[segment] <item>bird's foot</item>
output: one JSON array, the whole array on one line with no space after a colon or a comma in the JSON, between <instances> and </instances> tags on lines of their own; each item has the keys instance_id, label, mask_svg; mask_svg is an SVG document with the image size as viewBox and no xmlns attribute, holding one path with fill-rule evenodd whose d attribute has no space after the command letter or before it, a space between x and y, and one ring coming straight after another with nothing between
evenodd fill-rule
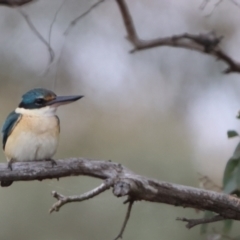
<instances>
[{"instance_id":1,"label":"bird's foot","mask_svg":"<svg viewBox=\"0 0 240 240\"><path fill-rule=\"evenodd\" d=\"M6 187L10 186L13 182L14 181L3 181L5 180L1 181L1 184L0 182L1 187ZM12 167L12 165L14 161L13 159L10 159L7 164L7 168L11 171L13 170Z\"/></svg>"},{"instance_id":2,"label":"bird's foot","mask_svg":"<svg viewBox=\"0 0 240 240\"><path fill-rule=\"evenodd\" d=\"M57 162L53 159L46 159L46 161L50 161L52 165L53 168L55 164L56 166L57 164Z\"/></svg>"},{"instance_id":3,"label":"bird's foot","mask_svg":"<svg viewBox=\"0 0 240 240\"><path fill-rule=\"evenodd\" d=\"M9 160L8 163L7 167L11 172L12 170L12 165L14 161L13 159Z\"/></svg>"}]
</instances>

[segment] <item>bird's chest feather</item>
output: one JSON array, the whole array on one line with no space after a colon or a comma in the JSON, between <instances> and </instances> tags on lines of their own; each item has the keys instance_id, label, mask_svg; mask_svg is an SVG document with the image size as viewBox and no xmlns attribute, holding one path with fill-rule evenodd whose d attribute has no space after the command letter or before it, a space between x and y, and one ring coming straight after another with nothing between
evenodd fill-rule
<instances>
[{"instance_id":1,"label":"bird's chest feather","mask_svg":"<svg viewBox=\"0 0 240 240\"><path fill-rule=\"evenodd\" d=\"M8 138L6 143L5 150L6 155L9 160L13 158L17 161L40 160L50 158L55 154L58 143L59 133L59 124L58 120L56 116L33 116L23 115L21 119Z\"/></svg>"}]
</instances>

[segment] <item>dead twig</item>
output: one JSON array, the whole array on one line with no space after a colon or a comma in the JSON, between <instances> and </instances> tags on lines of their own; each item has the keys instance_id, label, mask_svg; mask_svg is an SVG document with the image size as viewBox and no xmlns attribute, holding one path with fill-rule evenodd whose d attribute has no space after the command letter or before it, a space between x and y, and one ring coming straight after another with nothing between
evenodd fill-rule
<instances>
[{"instance_id":1,"label":"dead twig","mask_svg":"<svg viewBox=\"0 0 240 240\"><path fill-rule=\"evenodd\" d=\"M119 239L122 235L130 216L133 201L144 201L169 204L175 206L179 206L211 211L217 214L214 218L204 219L180 219L188 222L187 227L189 228L201 224L227 219L240 220L240 199L229 195L212 191L180 185L149 178L136 174L122 165L109 161L93 160L81 158L73 158L69 159L56 160L56 165L52 166L51 162L44 161L22 162L13 162L11 171L7 168L7 164L0 163L0 182L13 181L25 181L49 179L71 176L76 176L83 175L105 180L100 186L90 191L79 196L65 196L54 191L52 193L57 201L51 208L49 212L57 211L67 203L76 202L80 202L91 198L99 194L112 187L114 196L119 197L127 196L129 205L127 213L121 230L117 237Z\"/></svg>"},{"instance_id":2,"label":"dead twig","mask_svg":"<svg viewBox=\"0 0 240 240\"><path fill-rule=\"evenodd\" d=\"M214 5L212 9L206 16L206 17L210 17L217 8L223 1L224 0L218 0Z\"/></svg>"},{"instance_id":3,"label":"dead twig","mask_svg":"<svg viewBox=\"0 0 240 240\"><path fill-rule=\"evenodd\" d=\"M223 1L224 0L218 0L214 5L214 6L212 10L207 16L211 16L216 9Z\"/></svg>"},{"instance_id":4,"label":"dead twig","mask_svg":"<svg viewBox=\"0 0 240 240\"><path fill-rule=\"evenodd\" d=\"M100 0L91 6L84 12L79 16L72 21L70 23L67 28L64 32L65 38L62 45L58 59L56 63L56 71L53 85L53 89L55 89L56 83L58 77L58 73L60 68L60 64L65 47L66 41L66 39L69 34L69 33L74 25L84 17L86 16L94 9L99 5L105 1L106 0Z\"/></svg>"},{"instance_id":5,"label":"dead twig","mask_svg":"<svg viewBox=\"0 0 240 240\"><path fill-rule=\"evenodd\" d=\"M105 191L111 187L112 186L113 186L114 181L110 179L107 180L99 186L90 191L78 196L65 196L56 192L57 191L52 191L52 196L58 200L56 203L55 202L51 208L50 207L49 213L51 213L54 211L59 211L61 207L67 203L74 202L80 202L94 197Z\"/></svg>"},{"instance_id":6,"label":"dead twig","mask_svg":"<svg viewBox=\"0 0 240 240\"><path fill-rule=\"evenodd\" d=\"M47 48L49 53L50 59L49 58L49 62L48 66L49 65L53 62L55 54L53 50L47 40L45 40L45 39L36 28L33 24L29 17L22 9L18 8L17 9L17 10L20 14L25 20L27 24L32 31L38 38Z\"/></svg>"},{"instance_id":7,"label":"dead twig","mask_svg":"<svg viewBox=\"0 0 240 240\"><path fill-rule=\"evenodd\" d=\"M125 0L116 0L121 13L125 28L127 32L127 37L134 47L129 53L134 53L134 52L153 48L158 47L166 46L171 47L183 48L196 51L202 53L213 56L213 57L226 63L229 67L223 73L231 73L235 72L240 73L240 63L234 60L226 53L221 49L219 45L222 39L222 36L218 37L212 32L195 35L193 34L185 33L168 37L158 38L150 40L143 40L138 37L133 21Z\"/></svg>"},{"instance_id":8,"label":"dead twig","mask_svg":"<svg viewBox=\"0 0 240 240\"><path fill-rule=\"evenodd\" d=\"M196 35L190 34L187 33L183 35L183 38L189 39L198 44L204 47L204 52L209 53L216 48L217 48L223 38L223 36L221 36L217 37L215 33L216 32L211 31L211 32L203 34Z\"/></svg>"},{"instance_id":9,"label":"dead twig","mask_svg":"<svg viewBox=\"0 0 240 240\"><path fill-rule=\"evenodd\" d=\"M127 202L129 203L128 206L127 212L125 218L121 229L120 232L114 240L118 240L118 239L123 237L123 234L126 227L128 221L130 217L131 212L134 201L133 199L129 199Z\"/></svg>"},{"instance_id":10,"label":"dead twig","mask_svg":"<svg viewBox=\"0 0 240 240\"><path fill-rule=\"evenodd\" d=\"M106 0L100 0L98 1L92 5L91 6L91 7L79 16L75 18L75 19L71 21L64 33L64 35L68 35L73 26L76 25L77 22L87 15L94 9L99 5L105 1Z\"/></svg>"},{"instance_id":11,"label":"dead twig","mask_svg":"<svg viewBox=\"0 0 240 240\"><path fill-rule=\"evenodd\" d=\"M212 8L208 14L206 15L207 17L211 16L218 6L222 3L223 3L223 0L218 0L218 1L214 3ZM212 1L210 0L204 0L201 4L199 8L201 9L199 10L205 10L205 9L209 3ZM236 0L229 0L229 2L233 4L239 8L240 8L240 3Z\"/></svg>"},{"instance_id":12,"label":"dead twig","mask_svg":"<svg viewBox=\"0 0 240 240\"><path fill-rule=\"evenodd\" d=\"M48 36L48 43L50 47L51 45L51 41L52 31L54 24L56 21L58 15L66 1L67 0L63 0L63 1L57 10L54 15L54 17L50 25ZM45 71L43 75L44 76L48 73L49 69L50 69L53 62L53 60L48 66ZM56 79L54 79L53 90L55 90L55 83Z\"/></svg>"},{"instance_id":13,"label":"dead twig","mask_svg":"<svg viewBox=\"0 0 240 240\"><path fill-rule=\"evenodd\" d=\"M56 21L57 17L63 6L66 2L66 0L63 0L61 4L57 10L54 15L54 17L50 25L48 36L48 41L50 47L51 45L51 39L52 31L54 24Z\"/></svg>"},{"instance_id":14,"label":"dead twig","mask_svg":"<svg viewBox=\"0 0 240 240\"><path fill-rule=\"evenodd\" d=\"M236 0L230 0L234 5L240 8L240 3Z\"/></svg>"},{"instance_id":15,"label":"dead twig","mask_svg":"<svg viewBox=\"0 0 240 240\"><path fill-rule=\"evenodd\" d=\"M199 180L199 187L207 190L212 190L218 192L222 192L222 187L221 187L213 182L212 179L211 179L207 176L203 175L199 173L198 174L200 175Z\"/></svg>"},{"instance_id":16,"label":"dead twig","mask_svg":"<svg viewBox=\"0 0 240 240\"><path fill-rule=\"evenodd\" d=\"M7 168L7 164L0 163L0 181L12 181L16 183L18 181L28 181L49 179L83 175L105 180L110 179L114 179L113 194L118 197L128 196L130 199L169 204L171 205L211 211L227 219L240 220L240 199L223 193L219 193L212 191L160 181L135 174L135 173L123 166L113 162L96 160L92 160L81 158L72 158L68 159L56 160L56 164L53 168L51 163L45 161L37 162L16 162L12 164L12 172ZM105 185L100 185L104 188Z\"/></svg>"},{"instance_id":17,"label":"dead twig","mask_svg":"<svg viewBox=\"0 0 240 240\"><path fill-rule=\"evenodd\" d=\"M32 2L34 2L37 0L0 0L0 5L3 5L11 7L21 6Z\"/></svg>"},{"instance_id":18,"label":"dead twig","mask_svg":"<svg viewBox=\"0 0 240 240\"><path fill-rule=\"evenodd\" d=\"M203 0L199 7L201 10L204 10L211 0Z\"/></svg>"},{"instance_id":19,"label":"dead twig","mask_svg":"<svg viewBox=\"0 0 240 240\"><path fill-rule=\"evenodd\" d=\"M201 224L203 224L215 222L224 220L226 219L222 216L220 215L216 215L210 218L193 219L181 218L177 218L176 220L187 222L186 226L189 230L190 229L195 226Z\"/></svg>"}]
</instances>

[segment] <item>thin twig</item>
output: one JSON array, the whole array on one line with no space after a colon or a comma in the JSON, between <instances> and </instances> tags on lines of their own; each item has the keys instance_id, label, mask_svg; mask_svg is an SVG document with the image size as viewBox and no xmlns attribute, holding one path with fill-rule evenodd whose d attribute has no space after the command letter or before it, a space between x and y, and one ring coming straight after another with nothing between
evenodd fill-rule
<instances>
[{"instance_id":1,"label":"thin twig","mask_svg":"<svg viewBox=\"0 0 240 240\"><path fill-rule=\"evenodd\" d=\"M127 39L133 43L133 45L137 46L141 44L141 40L138 37L134 24L132 17L127 6L126 2L121 0L116 0L117 3L119 7L120 11L121 12L125 27L128 34Z\"/></svg>"},{"instance_id":2,"label":"thin twig","mask_svg":"<svg viewBox=\"0 0 240 240\"><path fill-rule=\"evenodd\" d=\"M91 7L79 16L70 22L70 23L64 33L64 35L68 35L73 26L80 20L92 11L92 10L105 1L106 0L100 0L98 1L92 5L91 6Z\"/></svg>"},{"instance_id":3,"label":"thin twig","mask_svg":"<svg viewBox=\"0 0 240 240\"><path fill-rule=\"evenodd\" d=\"M28 25L32 31L38 38L47 48L49 53L50 59L49 58L49 62L48 66L49 65L53 62L54 58L55 55L53 50L50 45L40 33L33 24L29 17L22 9L18 8L17 9L17 10L22 16L25 20Z\"/></svg>"},{"instance_id":4,"label":"thin twig","mask_svg":"<svg viewBox=\"0 0 240 240\"><path fill-rule=\"evenodd\" d=\"M224 0L218 0L218 1L214 3L213 7L210 11L206 16L207 17L211 16L216 9L223 1ZM207 6L211 1L212 0L207 0L203 1L199 8L201 9L199 10L205 10L205 9Z\"/></svg>"},{"instance_id":5,"label":"thin twig","mask_svg":"<svg viewBox=\"0 0 240 240\"><path fill-rule=\"evenodd\" d=\"M90 191L85 193L78 196L69 196L67 197L63 195L56 192L57 191L52 191L52 196L58 200L56 203L55 202L51 208L50 207L49 213L51 213L54 211L59 211L61 207L67 203L74 202L80 202L91 198L98 195L103 192L110 188L112 185L113 187L114 180L112 179L107 179L106 181L99 186Z\"/></svg>"},{"instance_id":6,"label":"thin twig","mask_svg":"<svg viewBox=\"0 0 240 240\"><path fill-rule=\"evenodd\" d=\"M53 82L53 91L56 91L56 87L57 79L59 75L61 61L62 59L63 53L65 49L65 45L66 39L64 39L64 41L60 51L59 56L56 62L55 74Z\"/></svg>"},{"instance_id":7,"label":"thin twig","mask_svg":"<svg viewBox=\"0 0 240 240\"><path fill-rule=\"evenodd\" d=\"M212 190L217 192L221 192L222 191L222 187L221 187L213 182L214 181L207 176L200 174L202 173L197 173L200 175L199 180L199 187L207 190Z\"/></svg>"},{"instance_id":8,"label":"thin twig","mask_svg":"<svg viewBox=\"0 0 240 240\"><path fill-rule=\"evenodd\" d=\"M149 49L157 47L166 46L172 47L183 48L200 52L204 54L210 55L226 63L229 67L223 73L231 73L235 72L240 73L240 63L234 60L226 53L220 48L219 44L222 38L222 36L218 37L211 33L201 34L196 35L187 33L185 33L168 37L152 39L153 40L143 40L138 37L133 21L125 0L116 0L124 23L125 28L127 32L127 37L134 47L135 48L129 52L133 53L137 51Z\"/></svg>"},{"instance_id":9,"label":"thin twig","mask_svg":"<svg viewBox=\"0 0 240 240\"><path fill-rule=\"evenodd\" d=\"M56 63L56 71L53 84L53 89L55 89L59 70L60 68L60 64L65 47L66 43L66 39L69 34L70 31L75 24L84 17L89 14L92 10L105 1L106 0L100 0L94 4L87 10L79 16L72 21L70 23L67 28L64 32L65 38L62 45L58 59Z\"/></svg>"},{"instance_id":10,"label":"thin twig","mask_svg":"<svg viewBox=\"0 0 240 240\"><path fill-rule=\"evenodd\" d=\"M201 10L204 10L208 4L211 0L203 0L199 7Z\"/></svg>"},{"instance_id":11,"label":"thin twig","mask_svg":"<svg viewBox=\"0 0 240 240\"><path fill-rule=\"evenodd\" d=\"M33 2L37 1L35 0L0 0L0 5L3 5L11 7L15 7L20 6Z\"/></svg>"},{"instance_id":12,"label":"thin twig","mask_svg":"<svg viewBox=\"0 0 240 240\"><path fill-rule=\"evenodd\" d=\"M233 4L240 8L240 3L236 0L230 0Z\"/></svg>"},{"instance_id":13,"label":"thin twig","mask_svg":"<svg viewBox=\"0 0 240 240\"><path fill-rule=\"evenodd\" d=\"M63 1L57 10L54 16L53 20L50 25L48 36L48 43L50 47L51 45L51 41L52 31L54 24L56 21L58 15L66 1L67 0L63 0ZM43 76L47 75L48 72L51 67L52 64L49 64L45 71L44 70ZM54 79L54 83L53 86L54 84L53 88L54 86L53 90L55 90L55 81ZM53 64L53 61L52 62Z\"/></svg>"},{"instance_id":14,"label":"thin twig","mask_svg":"<svg viewBox=\"0 0 240 240\"><path fill-rule=\"evenodd\" d=\"M215 222L224 220L227 218L225 218L220 215L216 215L210 218L193 219L181 218L177 218L176 220L187 222L186 227L189 229L197 225L202 224Z\"/></svg>"},{"instance_id":15,"label":"thin twig","mask_svg":"<svg viewBox=\"0 0 240 240\"><path fill-rule=\"evenodd\" d=\"M218 1L214 3L212 10L206 15L207 17L211 16L216 9L223 1L224 0L218 0ZM202 10L204 10L211 1L212 0L204 0L201 4L199 8ZM239 8L240 8L240 3L236 0L229 0L230 2Z\"/></svg>"},{"instance_id":16,"label":"thin twig","mask_svg":"<svg viewBox=\"0 0 240 240\"><path fill-rule=\"evenodd\" d=\"M126 227L128 221L130 217L131 212L134 201L134 200L131 199L127 202L129 202L127 211L122 227L119 234L117 236L114 240L118 240L118 239L123 237L123 234Z\"/></svg>"},{"instance_id":17,"label":"thin twig","mask_svg":"<svg viewBox=\"0 0 240 240\"><path fill-rule=\"evenodd\" d=\"M206 16L206 17L210 17L216 9L223 1L224 0L218 0L214 5L212 9Z\"/></svg>"},{"instance_id":18,"label":"thin twig","mask_svg":"<svg viewBox=\"0 0 240 240\"><path fill-rule=\"evenodd\" d=\"M57 10L54 16L53 21L52 21L49 29L48 40L49 45L51 46L51 37L52 31L54 24L56 21L58 15L66 1L67 0L63 0L61 4Z\"/></svg>"}]
</instances>

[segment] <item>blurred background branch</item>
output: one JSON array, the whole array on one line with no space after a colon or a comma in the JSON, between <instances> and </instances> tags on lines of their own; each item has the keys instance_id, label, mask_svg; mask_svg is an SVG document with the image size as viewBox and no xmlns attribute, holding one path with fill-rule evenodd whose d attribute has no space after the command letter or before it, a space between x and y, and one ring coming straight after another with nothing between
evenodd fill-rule
<instances>
[{"instance_id":1,"label":"blurred background branch","mask_svg":"<svg viewBox=\"0 0 240 240\"><path fill-rule=\"evenodd\" d=\"M222 36L218 37L212 32L204 34L195 35L187 33L177 35L169 36L171 37L158 38L151 40L143 40L138 37L133 21L132 17L125 1L126 0L116 0L122 15L123 20L127 33L127 37L129 41L134 45L134 49L129 52L133 53L137 51L144 50L157 47L166 46L183 48L200 52L202 53L211 55L215 57L219 60L223 61L229 66L223 73L231 73L235 72L240 73L240 63L235 61L234 59L222 50L219 46ZM191 41L186 41L186 39L189 40Z\"/></svg>"},{"instance_id":2,"label":"blurred background branch","mask_svg":"<svg viewBox=\"0 0 240 240\"><path fill-rule=\"evenodd\" d=\"M68 35L70 31L77 23L78 22L84 17L89 14L92 10L99 6L99 5L105 1L106 0L100 0L90 6L87 10L73 20L71 21L64 33L64 35Z\"/></svg>"},{"instance_id":3,"label":"blurred background branch","mask_svg":"<svg viewBox=\"0 0 240 240\"><path fill-rule=\"evenodd\" d=\"M37 1L35 0L1 0L0 3L0 5L5 5L11 7L20 6L33 2Z\"/></svg>"},{"instance_id":4,"label":"blurred background branch","mask_svg":"<svg viewBox=\"0 0 240 240\"><path fill-rule=\"evenodd\" d=\"M198 225L202 224L211 223L224 220L225 218L220 215L215 215L215 216L208 218L192 219L182 218L178 218L175 220L184 221L182 222L187 222L186 226L189 230L190 229Z\"/></svg>"},{"instance_id":5,"label":"blurred background branch","mask_svg":"<svg viewBox=\"0 0 240 240\"><path fill-rule=\"evenodd\" d=\"M48 67L46 68L50 68L49 67L54 60L55 55L54 51L51 46L50 41L50 36L49 38L49 42L44 38L34 25L29 17L21 8L17 8L18 11L24 19L32 32L36 35L39 40L47 47L49 54L49 58ZM49 35L51 34L51 30L52 26L50 26L50 31ZM54 19L53 22L54 24Z\"/></svg>"}]
</instances>

